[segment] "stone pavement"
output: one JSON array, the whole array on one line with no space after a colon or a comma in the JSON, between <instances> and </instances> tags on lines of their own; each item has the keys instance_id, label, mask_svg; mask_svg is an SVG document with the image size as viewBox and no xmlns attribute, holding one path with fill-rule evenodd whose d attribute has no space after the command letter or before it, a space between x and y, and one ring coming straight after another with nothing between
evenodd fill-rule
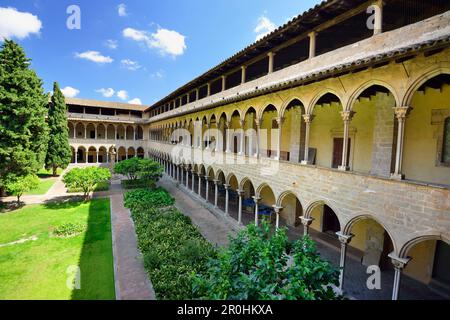
<instances>
[{"instance_id":1,"label":"stone pavement","mask_svg":"<svg viewBox=\"0 0 450 320\"><path fill-rule=\"evenodd\" d=\"M133 221L130 215L130 211L123 206L123 192L115 192L111 197L111 212L114 259L114 268L116 292L116 300L156 300L155 293L146 273L142 257L137 247L137 241ZM111 190L121 190L120 180L118 181L113 181L111 185Z\"/></svg>"}]
</instances>

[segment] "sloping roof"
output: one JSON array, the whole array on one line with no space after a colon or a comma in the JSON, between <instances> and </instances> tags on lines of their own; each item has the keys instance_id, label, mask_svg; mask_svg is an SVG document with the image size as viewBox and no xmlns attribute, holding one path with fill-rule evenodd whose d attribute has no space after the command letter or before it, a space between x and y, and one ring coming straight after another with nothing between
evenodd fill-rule
<instances>
[{"instance_id":1,"label":"sloping roof","mask_svg":"<svg viewBox=\"0 0 450 320\"><path fill-rule=\"evenodd\" d=\"M207 81L211 80L222 74L225 69L230 70L239 66L245 62L283 43L288 39L311 30L327 21L336 17L357 6L367 2L367 0L325 0L310 9L295 17L269 34L248 46L201 75L174 91L159 101L150 106L148 110L167 102L173 99L184 92L192 90L199 85L203 85Z\"/></svg>"},{"instance_id":2,"label":"sloping roof","mask_svg":"<svg viewBox=\"0 0 450 320\"><path fill-rule=\"evenodd\" d=\"M75 105L89 107L97 107L115 109L119 109L133 111L145 111L148 107L148 106L132 104L116 102L105 101L93 100L74 98L67 98L66 96L65 100L67 105Z\"/></svg>"}]
</instances>

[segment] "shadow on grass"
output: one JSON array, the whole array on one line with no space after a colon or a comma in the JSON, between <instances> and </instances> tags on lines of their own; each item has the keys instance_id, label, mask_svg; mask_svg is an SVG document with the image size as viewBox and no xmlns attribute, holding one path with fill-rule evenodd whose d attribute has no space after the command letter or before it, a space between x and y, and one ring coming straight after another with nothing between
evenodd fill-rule
<instances>
[{"instance_id":1,"label":"shadow on grass","mask_svg":"<svg viewBox=\"0 0 450 320\"><path fill-rule=\"evenodd\" d=\"M79 260L80 280L81 288L72 290L72 300L115 300L114 272L112 248L110 208L110 201L108 197L107 199L97 199L89 201L89 209L86 234L83 243ZM69 202L64 205L70 205Z\"/></svg>"}]
</instances>

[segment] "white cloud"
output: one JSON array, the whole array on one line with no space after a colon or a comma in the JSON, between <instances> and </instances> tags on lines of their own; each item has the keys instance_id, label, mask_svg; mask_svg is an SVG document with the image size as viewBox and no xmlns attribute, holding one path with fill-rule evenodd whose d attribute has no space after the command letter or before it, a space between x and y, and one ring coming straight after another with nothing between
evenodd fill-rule
<instances>
[{"instance_id":1,"label":"white cloud","mask_svg":"<svg viewBox=\"0 0 450 320\"><path fill-rule=\"evenodd\" d=\"M135 71L141 68L141 65L136 61L135 61L128 59L124 59L120 61L122 62L121 63L122 67L132 71Z\"/></svg>"},{"instance_id":2,"label":"white cloud","mask_svg":"<svg viewBox=\"0 0 450 320\"><path fill-rule=\"evenodd\" d=\"M101 55L101 53L97 51L85 51L87 52L80 53L76 53L75 55L77 58L84 59L97 63L101 64L108 63L112 63L114 60L110 57Z\"/></svg>"},{"instance_id":3,"label":"white cloud","mask_svg":"<svg viewBox=\"0 0 450 320\"><path fill-rule=\"evenodd\" d=\"M27 12L21 12L14 8L4 8L0 7L0 41L5 39L9 39L14 37L19 39L23 39L27 37L31 34L39 34L42 27L42 23L37 16Z\"/></svg>"},{"instance_id":4,"label":"white cloud","mask_svg":"<svg viewBox=\"0 0 450 320\"><path fill-rule=\"evenodd\" d=\"M131 104L142 105L142 103L140 99L138 98L136 98L131 100L127 103Z\"/></svg>"},{"instance_id":5,"label":"white cloud","mask_svg":"<svg viewBox=\"0 0 450 320\"><path fill-rule=\"evenodd\" d=\"M124 90L121 90L117 92L117 98L118 96L121 100L125 100L128 99L128 92Z\"/></svg>"},{"instance_id":6,"label":"white cloud","mask_svg":"<svg viewBox=\"0 0 450 320\"><path fill-rule=\"evenodd\" d=\"M117 40L112 40L110 39L106 41L105 44L108 48L112 49L116 49L118 48L118 44Z\"/></svg>"},{"instance_id":7,"label":"white cloud","mask_svg":"<svg viewBox=\"0 0 450 320\"><path fill-rule=\"evenodd\" d=\"M115 92L115 90L111 88L103 88L96 90L97 93L101 93L104 97L109 98L113 96L114 96Z\"/></svg>"},{"instance_id":8,"label":"white cloud","mask_svg":"<svg viewBox=\"0 0 450 320\"><path fill-rule=\"evenodd\" d=\"M257 33L256 40L257 41L261 39L276 29L276 26L270 19L263 15L264 16L259 17L258 22L254 30L255 33Z\"/></svg>"},{"instance_id":9,"label":"white cloud","mask_svg":"<svg viewBox=\"0 0 450 320\"><path fill-rule=\"evenodd\" d=\"M164 73L161 69L160 71L158 71L154 73L153 72L150 76L153 78L156 78L160 79L164 78Z\"/></svg>"},{"instance_id":10,"label":"white cloud","mask_svg":"<svg viewBox=\"0 0 450 320\"><path fill-rule=\"evenodd\" d=\"M124 17L128 15L126 5L122 3L120 4L119 4L117 8L118 10L118 15L122 17Z\"/></svg>"},{"instance_id":11,"label":"white cloud","mask_svg":"<svg viewBox=\"0 0 450 320\"><path fill-rule=\"evenodd\" d=\"M80 92L79 90L69 86L64 87L66 88L61 89L61 91L65 97L72 98L76 97Z\"/></svg>"},{"instance_id":12,"label":"white cloud","mask_svg":"<svg viewBox=\"0 0 450 320\"><path fill-rule=\"evenodd\" d=\"M123 30L123 36L138 42L143 42L150 48L154 49L158 49L161 55L170 55L174 57L184 54L184 52L187 48L185 41L185 36L175 31L162 28L158 28L156 32L151 33L144 31L131 28L127 28Z\"/></svg>"}]
</instances>

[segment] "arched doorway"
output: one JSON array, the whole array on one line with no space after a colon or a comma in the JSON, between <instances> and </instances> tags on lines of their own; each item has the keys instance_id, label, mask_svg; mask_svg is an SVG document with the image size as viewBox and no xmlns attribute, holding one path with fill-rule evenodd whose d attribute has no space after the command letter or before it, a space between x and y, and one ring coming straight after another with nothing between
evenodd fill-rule
<instances>
[{"instance_id":1,"label":"arched doorway","mask_svg":"<svg viewBox=\"0 0 450 320\"><path fill-rule=\"evenodd\" d=\"M118 161L122 161L127 159L127 152L125 148L126 147L119 147L118 151L117 156Z\"/></svg>"},{"instance_id":2,"label":"arched doorway","mask_svg":"<svg viewBox=\"0 0 450 320\"><path fill-rule=\"evenodd\" d=\"M245 225L255 222L254 212L255 204L254 199L255 193L255 189L253 184L250 179L244 178L241 182L241 189L243 193L242 198L242 223Z\"/></svg>"},{"instance_id":3,"label":"arched doorway","mask_svg":"<svg viewBox=\"0 0 450 320\"><path fill-rule=\"evenodd\" d=\"M141 159L143 159L145 157L145 153L143 148L141 147L140 146L137 150L137 157Z\"/></svg>"},{"instance_id":4,"label":"arched doorway","mask_svg":"<svg viewBox=\"0 0 450 320\"><path fill-rule=\"evenodd\" d=\"M244 118L245 138L245 155L250 156L255 156L257 152L257 133L256 128L257 130L256 123L257 115L255 109L252 107L250 107L245 114Z\"/></svg>"},{"instance_id":5,"label":"arched doorway","mask_svg":"<svg viewBox=\"0 0 450 320\"><path fill-rule=\"evenodd\" d=\"M283 121L281 128L281 150L280 155L282 160L298 163L302 161L304 157L306 127L305 122L302 116L305 112L304 104L299 99L294 99L289 103L284 112Z\"/></svg>"},{"instance_id":6,"label":"arched doorway","mask_svg":"<svg viewBox=\"0 0 450 320\"><path fill-rule=\"evenodd\" d=\"M86 163L87 161L86 155L86 151L85 147L79 146L77 152L77 163Z\"/></svg>"},{"instance_id":7,"label":"arched doorway","mask_svg":"<svg viewBox=\"0 0 450 320\"><path fill-rule=\"evenodd\" d=\"M128 159L132 158L136 156L135 151L136 150L132 147L129 147L127 151L127 159Z\"/></svg>"},{"instance_id":8,"label":"arched doorway","mask_svg":"<svg viewBox=\"0 0 450 320\"><path fill-rule=\"evenodd\" d=\"M274 158L277 154L277 145L278 143L277 136L273 130L274 129L278 129L277 119L278 117L278 112L275 106L271 105L266 106L261 115L261 121L260 146L260 155L263 157Z\"/></svg>"},{"instance_id":9,"label":"arched doorway","mask_svg":"<svg viewBox=\"0 0 450 320\"><path fill-rule=\"evenodd\" d=\"M106 147L103 146L99 148L98 157L98 163L107 163L108 159L107 155L107 151Z\"/></svg>"},{"instance_id":10,"label":"arched doorway","mask_svg":"<svg viewBox=\"0 0 450 320\"><path fill-rule=\"evenodd\" d=\"M88 150L88 163L97 163L97 151L95 147L90 147Z\"/></svg>"}]
</instances>

